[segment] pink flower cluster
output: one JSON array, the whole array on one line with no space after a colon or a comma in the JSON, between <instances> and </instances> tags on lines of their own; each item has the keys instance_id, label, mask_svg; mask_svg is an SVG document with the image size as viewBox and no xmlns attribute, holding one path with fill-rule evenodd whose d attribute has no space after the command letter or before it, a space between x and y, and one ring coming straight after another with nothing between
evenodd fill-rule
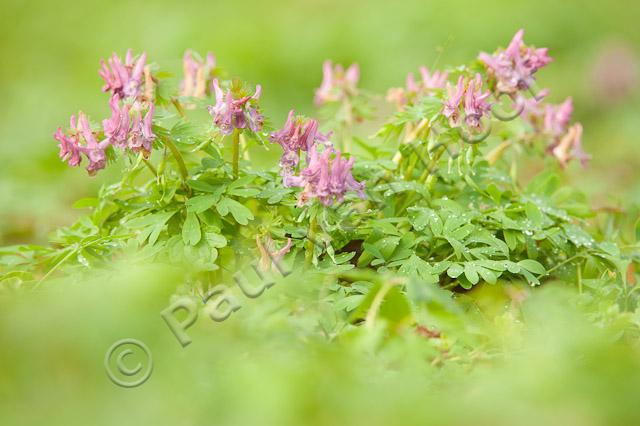
<instances>
[{"instance_id":1,"label":"pink flower cluster","mask_svg":"<svg viewBox=\"0 0 640 426\"><path fill-rule=\"evenodd\" d=\"M148 158L152 149L152 144L156 137L152 131L152 123L155 107L154 103L149 103L146 107L146 112L143 117L144 105L139 102L121 105L113 96L110 100L110 106L112 114L110 118L103 120L103 129L105 138L110 143L123 150L128 148L137 153L142 153L145 158Z\"/></svg>"},{"instance_id":2,"label":"pink flower cluster","mask_svg":"<svg viewBox=\"0 0 640 426\"><path fill-rule=\"evenodd\" d=\"M573 103L570 97L559 105L545 104L541 102L542 98L548 94L548 90L544 90L538 98L524 101L522 116L526 120L532 125L536 133L543 135L552 139L552 142L546 150L555 157L563 168L573 159L578 160L585 167L591 157L583 151L582 144L582 135L583 129L581 124L577 123L570 126L571 117L573 112Z\"/></svg>"},{"instance_id":3,"label":"pink flower cluster","mask_svg":"<svg viewBox=\"0 0 640 426\"><path fill-rule=\"evenodd\" d=\"M89 175L93 176L99 170L104 168L106 164L106 157L105 150L110 144L108 140L104 140L98 143L95 134L91 129L85 113L79 112L77 121L73 114L70 119L70 129L65 134L60 127L55 133L54 138L59 141L59 146L60 150L59 155L63 161L67 161L70 166L75 167L81 164L82 159L81 154L85 155L89 162L87 169Z\"/></svg>"},{"instance_id":4,"label":"pink flower cluster","mask_svg":"<svg viewBox=\"0 0 640 426\"><path fill-rule=\"evenodd\" d=\"M491 110L491 106L486 100L490 95L490 91L482 93L482 79L480 74L476 74L475 79L469 78L468 84L465 85L464 76L460 76L455 87L447 82L447 87L448 97L443 106L443 115L449 119L449 122L452 127L459 127L461 124L461 110L464 110L465 121L466 125L476 130L480 128L483 115L488 114Z\"/></svg>"},{"instance_id":5,"label":"pink flower cluster","mask_svg":"<svg viewBox=\"0 0 640 426\"><path fill-rule=\"evenodd\" d=\"M184 77L180 86L180 92L181 96L202 98L206 95L212 93L214 89L212 82L213 73L216 67L216 63L215 56L209 51L204 60L198 60L190 50L184 53L183 62L183 67Z\"/></svg>"},{"instance_id":6,"label":"pink flower cluster","mask_svg":"<svg viewBox=\"0 0 640 426\"><path fill-rule=\"evenodd\" d=\"M112 116L102 121L104 140L97 142L98 133L91 131L87 117L79 112L78 123L73 115L70 121L70 127L65 134L59 127L54 136L59 142L60 158L71 166L76 168L81 162L83 153L89 162L87 170L91 176L106 166L106 150L111 144L124 150L129 149L136 153L141 153L147 158L150 154L155 136L152 131L152 123L155 107L152 102L153 92L153 80L150 74L149 67L145 66L146 56L145 52L135 61L131 49L128 49L124 62L114 53L107 63L102 59L99 74L105 81L102 91L111 93L109 104Z\"/></svg>"},{"instance_id":7,"label":"pink flower cluster","mask_svg":"<svg viewBox=\"0 0 640 426\"><path fill-rule=\"evenodd\" d=\"M413 73L408 73L406 80L406 88L393 88L388 91L387 100L396 104L400 108L409 103L413 103L417 99L423 96L434 96L434 90L445 88L449 73L437 71L431 73L427 67L423 66L419 68L421 77L421 81L417 82Z\"/></svg>"},{"instance_id":8,"label":"pink flower cluster","mask_svg":"<svg viewBox=\"0 0 640 426\"><path fill-rule=\"evenodd\" d=\"M323 78L320 86L316 91L314 101L316 105L321 105L332 102L341 101L353 95L357 94L357 86L360 76L360 72L358 64L352 64L345 70L342 65L338 64L334 66L330 60L326 60L323 64Z\"/></svg>"},{"instance_id":9,"label":"pink flower cluster","mask_svg":"<svg viewBox=\"0 0 640 426\"><path fill-rule=\"evenodd\" d=\"M135 62L131 48L126 53L124 64L117 54L113 53L106 63L103 58L101 61L101 68L99 74L105 82L105 84L102 89L103 92L111 92L111 94L119 99L132 98L137 98L141 95L143 87L142 82L145 70L146 53L143 53Z\"/></svg>"},{"instance_id":10,"label":"pink flower cluster","mask_svg":"<svg viewBox=\"0 0 640 426\"><path fill-rule=\"evenodd\" d=\"M260 113L257 105L257 101L260 97L261 93L261 86L257 85L254 95L248 96L242 96L234 100L234 94L231 89L227 89L226 95L222 90L217 79L213 79L213 84L216 100L216 104L208 107L208 111L212 115L214 123L223 135L229 135L236 129L244 129L248 127L251 131L256 132L261 130L264 122L264 118Z\"/></svg>"},{"instance_id":11,"label":"pink flower cluster","mask_svg":"<svg viewBox=\"0 0 640 426\"><path fill-rule=\"evenodd\" d=\"M300 151L308 152L318 142L327 142L330 135L322 134L318 129L318 121L313 119L307 119L295 116L295 111L291 110L288 115L287 119L283 128L271 134L269 139L273 143L277 143L283 148L283 154L280 161L280 165L282 169L281 174L284 178L285 187L287 186L288 178L293 175L295 167L299 164Z\"/></svg>"},{"instance_id":12,"label":"pink flower cluster","mask_svg":"<svg viewBox=\"0 0 640 426\"><path fill-rule=\"evenodd\" d=\"M491 74L495 77L497 91L502 93L513 94L531 87L535 80L533 76L539 69L547 65L553 59L548 56L548 49L544 48L535 48L524 46L523 39L524 30L520 29L515 35L506 49L495 53L493 55L483 52L479 55L479 59L485 64Z\"/></svg>"},{"instance_id":13,"label":"pink flower cluster","mask_svg":"<svg viewBox=\"0 0 640 426\"><path fill-rule=\"evenodd\" d=\"M330 205L335 201L342 202L346 193L351 190L357 192L361 198L365 198L364 189L364 184L355 180L351 171L355 160L353 156L347 160L343 159L340 150L335 151L331 145L326 146L322 154L318 153L317 146L313 144L308 153L308 166L300 172L300 176L290 176L289 183L293 186L303 187L303 191L299 195L298 206L302 206L308 203L311 199L316 198L326 206Z\"/></svg>"}]
</instances>

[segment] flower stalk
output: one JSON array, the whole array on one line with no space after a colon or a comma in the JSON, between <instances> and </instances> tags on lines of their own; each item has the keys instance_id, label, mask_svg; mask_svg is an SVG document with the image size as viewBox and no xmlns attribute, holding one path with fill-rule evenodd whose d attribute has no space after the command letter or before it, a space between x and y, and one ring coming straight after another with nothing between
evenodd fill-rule
<instances>
[{"instance_id":1,"label":"flower stalk","mask_svg":"<svg viewBox=\"0 0 640 426\"><path fill-rule=\"evenodd\" d=\"M176 161L181 176L184 181L188 180L189 175L183 158L180 152L173 142L168 138L160 135L160 138L166 147L171 151L172 155Z\"/></svg>"},{"instance_id":2,"label":"flower stalk","mask_svg":"<svg viewBox=\"0 0 640 426\"><path fill-rule=\"evenodd\" d=\"M240 137L241 133L239 129L235 128L232 134L232 142L233 150L232 157L233 179L237 179L239 175L239 161L240 141Z\"/></svg>"},{"instance_id":3,"label":"flower stalk","mask_svg":"<svg viewBox=\"0 0 640 426\"><path fill-rule=\"evenodd\" d=\"M305 250L305 264L308 268L312 265L314 252L315 244L314 245L315 240L317 224L317 219L315 214L310 217L309 230L307 236L307 242Z\"/></svg>"}]
</instances>

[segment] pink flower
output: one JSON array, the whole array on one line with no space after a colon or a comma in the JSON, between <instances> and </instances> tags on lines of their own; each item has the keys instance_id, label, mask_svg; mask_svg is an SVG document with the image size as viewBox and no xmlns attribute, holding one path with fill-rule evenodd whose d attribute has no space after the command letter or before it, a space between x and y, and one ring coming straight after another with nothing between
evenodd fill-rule
<instances>
[{"instance_id":1,"label":"pink flower","mask_svg":"<svg viewBox=\"0 0 640 426\"><path fill-rule=\"evenodd\" d=\"M208 85L216 66L215 56L209 52L204 60L200 60L196 59L190 50L184 53L183 64L184 78L181 83L181 96L202 98L214 88Z\"/></svg>"},{"instance_id":2,"label":"pink flower","mask_svg":"<svg viewBox=\"0 0 640 426\"><path fill-rule=\"evenodd\" d=\"M300 177L291 177L291 184L305 188L298 197L298 206L302 206L313 198L317 198L326 206L331 205L335 201L342 202L346 193L350 190L356 191L361 198L365 198L364 189L364 184L355 180L351 171L355 160L352 156L349 160L342 159L340 150L334 151L333 146L327 146L320 155L314 144L309 151L309 164L301 173Z\"/></svg>"},{"instance_id":3,"label":"pink flower","mask_svg":"<svg viewBox=\"0 0 640 426\"><path fill-rule=\"evenodd\" d=\"M131 106L127 104L121 107L117 96L113 95L110 99L109 103L112 115L109 119L103 120L103 129L105 137L114 145L122 149L126 148L127 144L128 135L130 127L130 112Z\"/></svg>"},{"instance_id":4,"label":"pink flower","mask_svg":"<svg viewBox=\"0 0 640 426\"><path fill-rule=\"evenodd\" d=\"M60 149L59 156L63 161L67 161L69 166L76 167L80 164L82 159L80 153L80 135L77 131L76 117L72 115L70 119L70 132L64 133L61 128L58 128L54 135L54 138L59 141L59 147Z\"/></svg>"},{"instance_id":5,"label":"pink flower","mask_svg":"<svg viewBox=\"0 0 640 426\"><path fill-rule=\"evenodd\" d=\"M152 144L156 137L152 130L152 121L155 109L154 103L151 103L143 119L141 108L136 108L128 138L128 145L131 150L136 153L142 153L145 158L148 158L152 149Z\"/></svg>"},{"instance_id":6,"label":"pink flower","mask_svg":"<svg viewBox=\"0 0 640 426\"><path fill-rule=\"evenodd\" d=\"M449 119L450 127L457 127L460 123L459 107L464 94L464 77L460 75L455 90L450 83L447 83L447 88L448 98L443 107L443 115Z\"/></svg>"},{"instance_id":7,"label":"pink flower","mask_svg":"<svg viewBox=\"0 0 640 426\"><path fill-rule=\"evenodd\" d=\"M562 104L556 106L552 105L546 105L544 117L544 128L547 133L553 136L558 136L564 133L571 119L573 108L572 98L568 97Z\"/></svg>"},{"instance_id":8,"label":"pink flower","mask_svg":"<svg viewBox=\"0 0 640 426\"><path fill-rule=\"evenodd\" d=\"M280 263L285 255L289 252L292 246L292 239L288 238L286 245L279 250L275 248L275 243L271 237L267 236L265 244L261 243L260 237L256 234L256 244L260 252L260 270L265 271L274 270L274 267L281 271Z\"/></svg>"},{"instance_id":9,"label":"pink flower","mask_svg":"<svg viewBox=\"0 0 640 426\"><path fill-rule=\"evenodd\" d=\"M525 46L523 42L523 38L524 30L520 29L515 35L506 49L502 51L497 52L492 55L482 52L479 56L480 59L494 76L497 82L497 88L498 92L513 94L520 90L526 90L533 84L535 80L533 76L539 69L547 65L552 60L548 55L548 49L544 48L537 49Z\"/></svg>"},{"instance_id":10,"label":"pink flower","mask_svg":"<svg viewBox=\"0 0 640 426\"><path fill-rule=\"evenodd\" d=\"M79 122L86 145L80 149L87 157L89 161L87 168L89 175L94 175L99 170L103 169L106 165L106 156L104 151L109 145L109 141L105 140L100 143L98 143L93 132L92 132L87 118L81 111L79 114Z\"/></svg>"},{"instance_id":11,"label":"pink flower","mask_svg":"<svg viewBox=\"0 0 640 426\"><path fill-rule=\"evenodd\" d=\"M476 74L476 79L470 81L466 92L464 104L465 116L465 121L467 125L473 128L479 128L481 124L481 119L483 115L489 113L492 107L485 101L490 95L489 91L482 93L482 80L480 74Z\"/></svg>"},{"instance_id":12,"label":"pink flower","mask_svg":"<svg viewBox=\"0 0 640 426\"><path fill-rule=\"evenodd\" d=\"M323 63L323 78L320 86L316 91L315 96L315 100L316 105L320 105L332 102L341 101L347 97L357 94L357 85L360 77L360 73L358 64L352 64L345 71L342 65L338 64L334 67L329 59Z\"/></svg>"},{"instance_id":13,"label":"pink flower","mask_svg":"<svg viewBox=\"0 0 640 426\"><path fill-rule=\"evenodd\" d=\"M133 105L125 104L121 107L117 97L113 96L110 101L110 105L112 113L111 118L103 120L103 130L105 136L110 143L122 149L130 149L137 154L141 152L146 159L151 153L153 141L156 137L152 130L152 122L155 110L154 103L143 104L135 101ZM143 109L145 105L148 105L146 113L143 119Z\"/></svg>"},{"instance_id":14,"label":"pink flower","mask_svg":"<svg viewBox=\"0 0 640 426\"><path fill-rule=\"evenodd\" d=\"M562 104L556 105L541 103L542 98L548 94L548 90L543 90L537 99L521 100L523 108L521 116L533 126L535 133L550 139L551 143L547 148L547 152L554 156L564 169L573 158L579 160L584 168L587 164L591 157L585 153L582 147L582 137L583 129L580 123L569 126L573 110L573 105L571 97L567 98Z\"/></svg>"},{"instance_id":15,"label":"pink flower","mask_svg":"<svg viewBox=\"0 0 640 426\"><path fill-rule=\"evenodd\" d=\"M89 163L86 169L91 176L106 166L106 156L105 151L110 144L109 140L106 139L99 143L91 129L85 113L79 112L77 122L75 117L71 115L70 122L70 129L64 134L61 128L57 129L54 138L59 141L60 152L59 155L62 160L68 162L69 166L76 167L82 162L81 153L88 159Z\"/></svg>"},{"instance_id":16,"label":"pink flower","mask_svg":"<svg viewBox=\"0 0 640 426\"><path fill-rule=\"evenodd\" d=\"M455 90L448 82L447 86L448 98L445 102L442 111L444 116L448 118L451 127L458 127L461 123L461 118L460 109L464 105L465 122L468 126L476 129L480 128L483 115L489 113L491 109L491 105L485 100L490 96L490 92L482 92L482 80L480 75L476 74L475 79L470 79L466 89L464 82L464 76L459 77Z\"/></svg>"},{"instance_id":17,"label":"pink flower","mask_svg":"<svg viewBox=\"0 0 640 426\"><path fill-rule=\"evenodd\" d=\"M413 73L408 73L406 80L406 88L393 88L388 91L387 98L388 101L396 103L399 108L411 102L412 104L418 98L424 96L434 96L434 90L446 88L448 73L446 72L435 71L432 75L425 65L419 68L422 81L417 83Z\"/></svg>"},{"instance_id":18,"label":"pink flower","mask_svg":"<svg viewBox=\"0 0 640 426\"><path fill-rule=\"evenodd\" d=\"M244 129L248 127L252 132L257 132L262 129L264 118L260 113L256 104L261 94L261 86L257 84L255 92L252 96L243 96L238 99L234 99L232 91L229 89L225 95L219 84L218 80L214 78L213 85L217 104L207 107L213 118L214 124L220 129L221 133L228 135L232 133L234 129Z\"/></svg>"},{"instance_id":19,"label":"pink flower","mask_svg":"<svg viewBox=\"0 0 640 426\"><path fill-rule=\"evenodd\" d=\"M131 49L129 49L126 54L124 65L116 53L113 53L106 63L101 59L101 68L98 74L104 79L105 83L102 89L103 92L111 92L112 96L116 96L120 99L129 98L136 98L142 94L143 85L142 84L142 79L144 75L144 71L146 58L146 53L142 53L135 63Z\"/></svg>"},{"instance_id":20,"label":"pink flower","mask_svg":"<svg viewBox=\"0 0 640 426\"><path fill-rule=\"evenodd\" d=\"M317 120L310 120L306 121L302 118L296 118L293 108L289 113L283 128L275 132L271 133L270 138L271 142L280 144L285 151L307 151L310 146L314 143L317 132Z\"/></svg>"},{"instance_id":21,"label":"pink flower","mask_svg":"<svg viewBox=\"0 0 640 426\"><path fill-rule=\"evenodd\" d=\"M427 67L423 66L419 68L422 79L422 84L421 89L429 94L431 90L436 89L440 89L444 88L448 78L448 73L444 72L436 71L431 74Z\"/></svg>"},{"instance_id":22,"label":"pink flower","mask_svg":"<svg viewBox=\"0 0 640 426\"><path fill-rule=\"evenodd\" d=\"M583 151L582 144L582 137L583 129L581 123L577 123L570 127L566 134L562 137L558 143L549 147L549 151L554 155L559 162L562 168L565 168L570 160L577 159L584 168L587 164L591 157Z\"/></svg>"},{"instance_id":23,"label":"pink flower","mask_svg":"<svg viewBox=\"0 0 640 426\"><path fill-rule=\"evenodd\" d=\"M300 153L302 151L308 152L313 145L317 142L327 142L330 135L325 135L319 132L317 120L300 117L295 117L295 111L291 110L282 129L272 133L269 138L272 143L278 143L284 151L280 162L282 169L281 175L285 176L285 185L288 181L287 176L292 174L294 168L298 165Z\"/></svg>"}]
</instances>

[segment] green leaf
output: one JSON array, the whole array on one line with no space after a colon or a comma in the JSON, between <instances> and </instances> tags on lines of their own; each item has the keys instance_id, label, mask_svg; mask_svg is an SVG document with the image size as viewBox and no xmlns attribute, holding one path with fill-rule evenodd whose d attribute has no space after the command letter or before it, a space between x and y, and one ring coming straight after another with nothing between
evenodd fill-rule
<instances>
[{"instance_id":1,"label":"green leaf","mask_svg":"<svg viewBox=\"0 0 640 426\"><path fill-rule=\"evenodd\" d=\"M399 245L400 239L399 237L390 236L381 239L372 244L380 251L378 252L382 254L383 259L387 260L390 259L393 253Z\"/></svg>"},{"instance_id":2,"label":"green leaf","mask_svg":"<svg viewBox=\"0 0 640 426\"><path fill-rule=\"evenodd\" d=\"M152 225L163 225L176 213L175 209L174 211L164 212L157 213L140 217L128 221L124 224L129 228L141 228L146 227Z\"/></svg>"},{"instance_id":3,"label":"green leaf","mask_svg":"<svg viewBox=\"0 0 640 426\"><path fill-rule=\"evenodd\" d=\"M227 187L227 193L229 193L234 190L241 188L254 181L256 177L256 175L246 175L237 179L230 183Z\"/></svg>"},{"instance_id":4,"label":"green leaf","mask_svg":"<svg viewBox=\"0 0 640 426\"><path fill-rule=\"evenodd\" d=\"M595 244L594 238L581 228L576 225L567 223L561 225L568 238L575 246L579 248L581 247L592 248Z\"/></svg>"},{"instance_id":5,"label":"green leaf","mask_svg":"<svg viewBox=\"0 0 640 426\"><path fill-rule=\"evenodd\" d=\"M293 192L291 189L283 188L269 188L262 191L258 196L258 198L267 198L267 204L274 204L280 202L285 196Z\"/></svg>"},{"instance_id":6,"label":"green leaf","mask_svg":"<svg viewBox=\"0 0 640 426\"><path fill-rule=\"evenodd\" d=\"M530 285L538 285L541 283L540 282L537 277L536 277L528 271L526 269L522 269L520 272L527 280L528 281Z\"/></svg>"},{"instance_id":7,"label":"green leaf","mask_svg":"<svg viewBox=\"0 0 640 426\"><path fill-rule=\"evenodd\" d=\"M516 231L509 229L503 229L503 232L506 244L511 251L515 250L517 246L517 231Z\"/></svg>"},{"instance_id":8,"label":"green leaf","mask_svg":"<svg viewBox=\"0 0 640 426\"><path fill-rule=\"evenodd\" d=\"M216 206L218 211L221 216L225 216L230 212L234 218L236 222L242 225L247 225L249 221L254 219L252 212L246 207L234 200L226 197L222 197L222 198Z\"/></svg>"},{"instance_id":9,"label":"green leaf","mask_svg":"<svg viewBox=\"0 0 640 426\"><path fill-rule=\"evenodd\" d=\"M542 227L544 219L543 215L539 208L535 204L528 202L525 206L525 211L528 219L530 220L534 227L538 229Z\"/></svg>"},{"instance_id":10,"label":"green leaf","mask_svg":"<svg viewBox=\"0 0 640 426\"><path fill-rule=\"evenodd\" d=\"M384 256L380 251L374 244L365 242L364 244L363 242L363 247L365 251L363 254L363 256L368 253L374 256L379 259L384 259ZM362 255L361 258L362 260Z\"/></svg>"},{"instance_id":11,"label":"green leaf","mask_svg":"<svg viewBox=\"0 0 640 426\"><path fill-rule=\"evenodd\" d=\"M530 272L538 274L542 274L546 273L546 270L543 265L536 261L532 259L526 259L519 261L517 264L526 270Z\"/></svg>"},{"instance_id":12,"label":"green leaf","mask_svg":"<svg viewBox=\"0 0 640 426\"><path fill-rule=\"evenodd\" d=\"M477 266L477 271L484 281L490 284L496 284L499 273L483 267L479 266Z\"/></svg>"},{"instance_id":13,"label":"green leaf","mask_svg":"<svg viewBox=\"0 0 640 426\"><path fill-rule=\"evenodd\" d=\"M205 239L209 245L210 246L216 248L221 248L226 246L227 244L227 239L222 235L212 232L209 232L205 233Z\"/></svg>"},{"instance_id":14,"label":"green leaf","mask_svg":"<svg viewBox=\"0 0 640 426\"><path fill-rule=\"evenodd\" d=\"M452 278L458 278L464 271L464 269L460 264L454 263L447 269L447 275Z\"/></svg>"},{"instance_id":15,"label":"green leaf","mask_svg":"<svg viewBox=\"0 0 640 426\"><path fill-rule=\"evenodd\" d=\"M185 244L194 246L200 241L201 237L201 232L200 225L199 221L197 217L194 213L188 213L182 229L182 238Z\"/></svg>"},{"instance_id":16,"label":"green leaf","mask_svg":"<svg viewBox=\"0 0 640 426\"><path fill-rule=\"evenodd\" d=\"M186 201L186 204L188 212L196 213L200 213L211 208L220 198L220 194L207 194L193 197Z\"/></svg>"},{"instance_id":17,"label":"green leaf","mask_svg":"<svg viewBox=\"0 0 640 426\"><path fill-rule=\"evenodd\" d=\"M216 193L220 191L221 185L213 185L209 183L203 181L197 180L191 180L187 181L187 183L190 187L196 190L204 192L212 193Z\"/></svg>"},{"instance_id":18,"label":"green leaf","mask_svg":"<svg viewBox=\"0 0 640 426\"><path fill-rule=\"evenodd\" d=\"M336 309L340 310L344 310L348 312L352 311L358 307L362 302L366 296L361 294L353 295L344 297L338 300L334 305Z\"/></svg>"},{"instance_id":19,"label":"green leaf","mask_svg":"<svg viewBox=\"0 0 640 426\"><path fill-rule=\"evenodd\" d=\"M427 262L415 255L411 255L408 259L404 260L399 270L400 273L406 274L412 277L416 277L430 284L434 284L438 282L438 276L435 272L433 267Z\"/></svg>"},{"instance_id":20,"label":"green leaf","mask_svg":"<svg viewBox=\"0 0 640 426\"><path fill-rule=\"evenodd\" d=\"M470 262L466 262L464 268L464 274L471 284L477 284L479 281L479 277L478 270L475 264L474 264Z\"/></svg>"},{"instance_id":21,"label":"green leaf","mask_svg":"<svg viewBox=\"0 0 640 426\"><path fill-rule=\"evenodd\" d=\"M489 194L496 205L500 204L502 194L498 187L494 184L492 183L487 186L486 190L488 194Z\"/></svg>"},{"instance_id":22,"label":"green leaf","mask_svg":"<svg viewBox=\"0 0 640 426\"><path fill-rule=\"evenodd\" d=\"M78 200L73 204L73 208L78 209L89 208L93 208L98 207L100 201L98 198L92 197L88 197L86 198L82 198Z\"/></svg>"},{"instance_id":23,"label":"green leaf","mask_svg":"<svg viewBox=\"0 0 640 426\"><path fill-rule=\"evenodd\" d=\"M255 196L261 192L262 191L256 188L236 188L238 189L227 190L227 194L246 198Z\"/></svg>"}]
</instances>

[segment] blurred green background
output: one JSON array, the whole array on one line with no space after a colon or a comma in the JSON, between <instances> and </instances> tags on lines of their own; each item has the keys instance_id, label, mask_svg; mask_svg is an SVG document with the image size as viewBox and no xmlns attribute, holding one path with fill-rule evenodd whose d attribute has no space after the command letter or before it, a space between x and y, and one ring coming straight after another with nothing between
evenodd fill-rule
<instances>
[{"instance_id":1,"label":"blurred green background","mask_svg":"<svg viewBox=\"0 0 640 426\"><path fill-rule=\"evenodd\" d=\"M474 59L479 51L506 45L517 29L526 28L525 42L549 48L555 62L538 74L540 86L551 88L553 102L574 96L576 118L585 125L585 147L594 157L588 170L572 164L567 179L584 189L600 207L640 201L638 140L640 109L639 83L640 51L640 1L520 1L424 0L190 1L175 2L0 0L0 159L0 245L46 241L48 232L78 216L70 205L115 177L113 169L90 180L83 169L70 169L58 160L53 131L80 108L96 119L107 115L107 96L99 91L98 61L112 52L144 51L166 70L180 73L183 50L212 51L227 72L264 85L263 109L275 125L283 121L289 108L313 115L312 94L321 79L321 63L326 57L342 63L359 62L362 72L361 86L384 96L387 87L402 85L407 72L415 71L419 65L456 64ZM637 348L619 347L566 311L555 317L538 307L541 327L531 333L527 356L501 368L473 371L424 367L418 350L409 357L412 341L393 348L383 364L365 347L334 345L308 338L310 324L295 322L285 314L268 316L282 304L314 303L304 295L264 297L221 326L201 321L194 329L194 345L182 350L159 317L178 281L168 273L143 271L117 278L97 277L95 283L52 284L38 296L0 294L0 424L237 424L373 424L438 422L443 416L458 423L527 424L639 424L633 401L640 385ZM107 380L102 367L103 353L116 338L139 337L149 344L157 363L151 381L136 390L119 389Z\"/></svg>"}]
</instances>

